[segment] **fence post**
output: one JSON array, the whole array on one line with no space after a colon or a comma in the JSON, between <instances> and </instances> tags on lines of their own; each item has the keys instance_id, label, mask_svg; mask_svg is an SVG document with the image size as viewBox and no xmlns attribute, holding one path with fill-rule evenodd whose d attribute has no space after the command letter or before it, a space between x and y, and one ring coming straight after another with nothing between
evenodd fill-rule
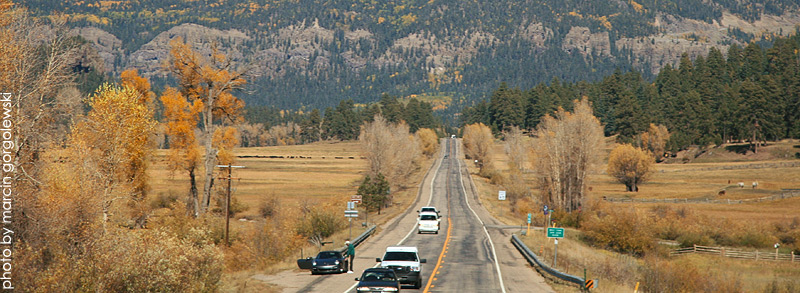
<instances>
[{"instance_id":1,"label":"fence post","mask_svg":"<svg viewBox=\"0 0 800 293\"><path fill-rule=\"evenodd\" d=\"M693 244L693 253L696 253L697 249L697 245L695 244Z\"/></svg>"},{"instance_id":2,"label":"fence post","mask_svg":"<svg viewBox=\"0 0 800 293\"><path fill-rule=\"evenodd\" d=\"M793 249L791 252L791 262L793 263L795 259L795 255Z\"/></svg>"},{"instance_id":3,"label":"fence post","mask_svg":"<svg viewBox=\"0 0 800 293\"><path fill-rule=\"evenodd\" d=\"M721 256L725 257L725 247L721 247Z\"/></svg>"},{"instance_id":4,"label":"fence post","mask_svg":"<svg viewBox=\"0 0 800 293\"><path fill-rule=\"evenodd\" d=\"M758 261L759 256L758 251L757 249L755 252L755 260Z\"/></svg>"}]
</instances>

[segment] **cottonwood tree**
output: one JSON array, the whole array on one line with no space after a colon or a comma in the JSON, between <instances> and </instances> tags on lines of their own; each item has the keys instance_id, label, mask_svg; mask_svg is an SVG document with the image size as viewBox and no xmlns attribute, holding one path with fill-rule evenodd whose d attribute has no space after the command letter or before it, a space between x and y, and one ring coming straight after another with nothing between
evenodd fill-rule
<instances>
[{"instance_id":1,"label":"cottonwood tree","mask_svg":"<svg viewBox=\"0 0 800 293\"><path fill-rule=\"evenodd\" d=\"M657 161L661 161L665 155L667 141L669 140L670 134L666 126L662 125L656 125L651 123L647 131L640 135L642 148L650 151L653 155Z\"/></svg>"},{"instance_id":2,"label":"cottonwood tree","mask_svg":"<svg viewBox=\"0 0 800 293\"><path fill-rule=\"evenodd\" d=\"M104 225L108 222L112 206L121 201L141 202L145 200L144 188L141 184L146 184L146 174L147 160L153 149L151 135L156 125L152 112L142 101L140 94L134 88L105 84L99 88L97 92L89 98L88 103L92 110L74 126L70 138L70 152L78 159L73 163L82 165L84 169L93 170L84 183L100 187ZM144 219L139 218L136 223L142 227Z\"/></svg>"},{"instance_id":3,"label":"cottonwood tree","mask_svg":"<svg viewBox=\"0 0 800 293\"><path fill-rule=\"evenodd\" d=\"M75 77L70 65L80 45L69 37L65 18L57 16L52 17L47 25L41 22L41 19L30 16L28 10L7 0L0 0L0 57L0 91L11 94L10 99L11 106L13 143L8 150L14 159L14 171L6 175L12 177L15 193L27 195L14 197L14 214L22 217L13 222L9 228L15 231L15 241L36 246L49 240L38 233L47 226L48 214L40 210L38 200L45 185L44 178L47 172L48 161L47 152L49 148L63 144L67 137L69 123L74 115L81 109L81 97L73 86Z\"/></svg>"},{"instance_id":4,"label":"cottonwood tree","mask_svg":"<svg viewBox=\"0 0 800 293\"><path fill-rule=\"evenodd\" d=\"M591 106L587 98L574 102L574 112L569 112L559 109L554 116L546 115L537 127L536 135L534 139L535 167L539 181L539 186L542 191L543 201L551 206L570 212L580 209L583 204L587 188L586 179L591 169L598 164L601 159L604 143L603 129L598 119L593 115Z\"/></svg>"},{"instance_id":5,"label":"cottonwood tree","mask_svg":"<svg viewBox=\"0 0 800 293\"><path fill-rule=\"evenodd\" d=\"M530 141L526 139L526 137L518 126L511 126L508 131L504 132L504 149L509 158L509 166L512 171L522 173L526 172L528 170L527 165L529 161L530 145Z\"/></svg>"},{"instance_id":6,"label":"cottonwood tree","mask_svg":"<svg viewBox=\"0 0 800 293\"><path fill-rule=\"evenodd\" d=\"M465 153L468 158L476 160L478 163L481 173L484 171L484 168L488 167L491 162L490 151L494 138L490 128L482 123L472 124L465 126L463 133L462 140L464 145Z\"/></svg>"},{"instance_id":7,"label":"cottonwood tree","mask_svg":"<svg viewBox=\"0 0 800 293\"><path fill-rule=\"evenodd\" d=\"M437 152L439 144L439 139L437 134L431 129L427 128L417 130L416 134L420 141L423 154L430 158Z\"/></svg>"},{"instance_id":8,"label":"cottonwood tree","mask_svg":"<svg viewBox=\"0 0 800 293\"><path fill-rule=\"evenodd\" d=\"M196 178L196 173L200 159L200 152L196 137L195 130L198 118L198 114L202 109L202 100L196 99L191 102L177 90L168 86L160 98L164 108L163 113L166 123L166 133L169 139L169 165L172 170L181 170L187 172L190 180L190 187L189 196L187 202L187 209L191 210L194 216L200 215L200 202L198 196L198 192Z\"/></svg>"},{"instance_id":9,"label":"cottonwood tree","mask_svg":"<svg viewBox=\"0 0 800 293\"><path fill-rule=\"evenodd\" d=\"M635 147L629 144L620 144L612 150L609 156L607 169L607 173L621 183L626 184L626 191L631 192L638 192L638 185L647 181L653 172L654 166L654 159L650 152Z\"/></svg>"},{"instance_id":10,"label":"cottonwood tree","mask_svg":"<svg viewBox=\"0 0 800 293\"><path fill-rule=\"evenodd\" d=\"M205 59L201 54L195 51L180 38L170 41L171 48L168 69L177 77L181 93L192 101L199 100L202 108L200 112L205 153L204 166L205 170L203 197L200 206L200 213L205 213L209 207L212 190L213 178L213 172L217 163L218 147L213 144L213 136L217 127L216 122L229 123L235 123L240 121L240 112L244 104L230 93L234 90L241 88L246 82L244 76L247 71L247 68L234 68L235 64L213 45L210 60Z\"/></svg>"},{"instance_id":11,"label":"cottonwood tree","mask_svg":"<svg viewBox=\"0 0 800 293\"><path fill-rule=\"evenodd\" d=\"M373 121L364 124L359 138L366 158L369 164L369 171L368 175L374 177L379 174L383 174L393 187L402 187L406 182L407 178L417 167L417 161L421 153L419 143L417 138L409 133L409 126L402 122L393 125L387 121L380 115L376 115Z\"/></svg>"}]
</instances>

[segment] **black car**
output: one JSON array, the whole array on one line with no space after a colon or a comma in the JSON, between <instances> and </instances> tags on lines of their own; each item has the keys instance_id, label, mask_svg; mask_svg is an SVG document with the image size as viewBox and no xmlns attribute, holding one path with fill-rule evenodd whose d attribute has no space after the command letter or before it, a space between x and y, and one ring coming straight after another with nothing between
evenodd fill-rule
<instances>
[{"instance_id":1,"label":"black car","mask_svg":"<svg viewBox=\"0 0 800 293\"><path fill-rule=\"evenodd\" d=\"M382 268L369 268L363 272L361 278L354 279L359 282L356 287L356 291L360 293L363 292L398 292L400 289L400 283L393 270Z\"/></svg>"},{"instance_id":2,"label":"black car","mask_svg":"<svg viewBox=\"0 0 800 293\"><path fill-rule=\"evenodd\" d=\"M338 251L322 251L313 259L312 264L311 273L315 275L326 272L331 272L342 273L348 271L348 264L347 260L343 257L342 253Z\"/></svg>"}]
</instances>

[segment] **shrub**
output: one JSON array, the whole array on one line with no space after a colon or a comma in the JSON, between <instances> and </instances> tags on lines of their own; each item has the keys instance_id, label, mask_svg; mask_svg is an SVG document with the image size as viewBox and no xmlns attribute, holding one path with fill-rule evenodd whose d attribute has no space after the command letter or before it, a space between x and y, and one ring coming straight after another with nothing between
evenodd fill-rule
<instances>
[{"instance_id":1,"label":"shrub","mask_svg":"<svg viewBox=\"0 0 800 293\"><path fill-rule=\"evenodd\" d=\"M642 292L742 292L742 281L737 277L729 276L717 276L698 270L696 266L688 264L685 259L681 259L674 261L667 261L656 258L647 258L642 270Z\"/></svg>"},{"instance_id":2,"label":"shrub","mask_svg":"<svg viewBox=\"0 0 800 293\"><path fill-rule=\"evenodd\" d=\"M654 242L647 218L639 216L636 212L625 209L621 210L617 210L612 213L607 213L601 210L586 216L586 220L582 222L582 228L587 241L593 245L606 248L620 252L638 255L642 255L654 247Z\"/></svg>"}]
</instances>

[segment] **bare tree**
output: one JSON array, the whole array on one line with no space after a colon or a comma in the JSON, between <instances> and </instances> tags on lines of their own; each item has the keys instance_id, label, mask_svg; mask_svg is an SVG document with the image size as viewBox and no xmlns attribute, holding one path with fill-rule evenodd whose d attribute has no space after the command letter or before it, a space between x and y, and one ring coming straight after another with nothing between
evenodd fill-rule
<instances>
[{"instance_id":1,"label":"bare tree","mask_svg":"<svg viewBox=\"0 0 800 293\"><path fill-rule=\"evenodd\" d=\"M529 155L531 148L530 142L519 127L513 125L509 130L504 133L504 141L505 139L504 149L509 158L509 166L511 170L515 170L519 172L524 173L528 171Z\"/></svg>"},{"instance_id":2,"label":"bare tree","mask_svg":"<svg viewBox=\"0 0 800 293\"><path fill-rule=\"evenodd\" d=\"M409 126L403 122L395 124L391 124L379 114L375 116L374 120L365 124L362 129L359 139L363 147L367 159L369 163L369 175L374 178L379 174L383 174L393 187L400 187L407 182L406 178L418 167L417 162L421 155L420 144L417 138L409 133Z\"/></svg>"},{"instance_id":3,"label":"bare tree","mask_svg":"<svg viewBox=\"0 0 800 293\"><path fill-rule=\"evenodd\" d=\"M494 138L490 128L482 123L467 125L464 130L462 139L465 151L468 158L476 160L482 174L484 169L490 165L491 161L490 153Z\"/></svg>"},{"instance_id":4,"label":"bare tree","mask_svg":"<svg viewBox=\"0 0 800 293\"><path fill-rule=\"evenodd\" d=\"M599 120L594 116L588 99L584 97L580 102L576 100L573 113L567 112L560 108L554 116L546 115L537 128L534 149L536 156L535 167L539 180L539 185L542 190L543 201L568 212L581 209L586 192L586 179L589 171L600 162L604 143L603 131Z\"/></svg>"}]
</instances>

